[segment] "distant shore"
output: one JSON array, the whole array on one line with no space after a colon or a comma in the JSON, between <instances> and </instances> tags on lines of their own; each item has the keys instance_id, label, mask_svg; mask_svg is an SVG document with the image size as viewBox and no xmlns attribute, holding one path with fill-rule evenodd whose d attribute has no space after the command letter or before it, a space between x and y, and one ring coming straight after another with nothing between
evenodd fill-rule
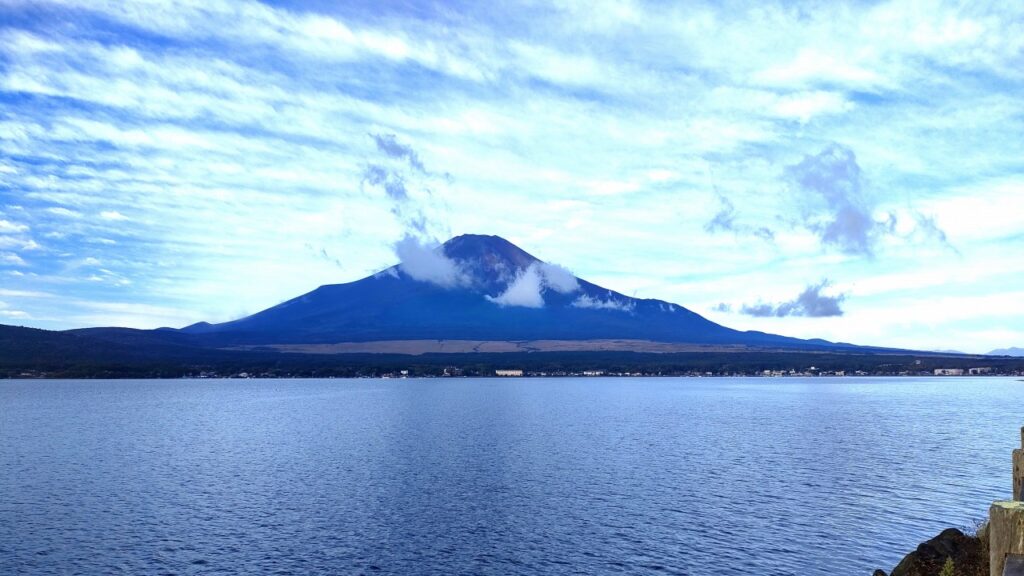
<instances>
[{"instance_id":1,"label":"distant shore","mask_svg":"<svg viewBox=\"0 0 1024 576\"><path fill-rule=\"evenodd\" d=\"M30 371L17 374L0 374L0 380L112 379L197 380L223 380L246 379L272 380L277 379L370 379L391 380L414 379L457 378L492 379L496 380L525 379L639 378L739 378L762 379L816 378L827 379L888 378L912 379L945 378L953 382L960 378L1009 378L1015 375L995 374L981 376L939 377L929 374L850 374L846 375L801 373L778 375L731 373L647 373L640 372L602 373L589 374L568 372L540 373L526 373L514 376L490 374L464 373L456 374L410 374L392 373L345 375L295 374L261 374L244 372L227 374L211 373L171 375L165 373L145 374L132 372L111 374L100 371L96 373L69 375L60 371L51 373ZM1017 379L1016 382L1024 382L1024 379Z\"/></svg>"}]
</instances>

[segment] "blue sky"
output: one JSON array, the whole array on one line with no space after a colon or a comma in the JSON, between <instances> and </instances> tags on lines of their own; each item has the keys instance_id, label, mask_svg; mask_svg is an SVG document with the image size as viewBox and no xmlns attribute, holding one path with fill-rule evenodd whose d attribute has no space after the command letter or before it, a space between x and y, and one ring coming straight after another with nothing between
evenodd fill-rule
<instances>
[{"instance_id":1,"label":"blue sky","mask_svg":"<svg viewBox=\"0 0 1024 576\"><path fill-rule=\"evenodd\" d=\"M728 326L867 344L977 352L1024 343L1024 9L1017 2L981 6L936 2L852 3L441 3L186 1L176 2L1 0L0 5L0 322L50 328L110 325L149 327L229 320L267 307L323 284L356 280L396 262L395 244L410 232L425 242L467 232L498 234L588 280L631 295L675 301ZM385 167L394 180L368 177L371 166Z\"/></svg>"}]
</instances>

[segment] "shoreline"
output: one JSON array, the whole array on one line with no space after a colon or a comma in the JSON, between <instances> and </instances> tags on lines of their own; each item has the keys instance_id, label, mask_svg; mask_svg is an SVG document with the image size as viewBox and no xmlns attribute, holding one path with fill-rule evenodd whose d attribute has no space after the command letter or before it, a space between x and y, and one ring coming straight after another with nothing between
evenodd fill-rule
<instances>
[{"instance_id":1,"label":"shoreline","mask_svg":"<svg viewBox=\"0 0 1024 576\"><path fill-rule=\"evenodd\" d=\"M953 382L969 379L1013 379L1017 382L1024 382L1014 374L996 374L952 377L920 374L905 375L879 374L849 375L817 375L805 374L774 376L754 374L660 374L624 373L595 375L575 374L526 374L514 376L484 375L371 375L340 376L336 375L232 375L198 376L189 375L175 376L116 376L112 375L92 376L31 375L0 376L0 380L15 381L56 380L320 380L420 380L453 379L518 380L531 379L610 379L633 378L656 379L726 379L779 380L812 379L830 380L881 379L939 379Z\"/></svg>"}]
</instances>

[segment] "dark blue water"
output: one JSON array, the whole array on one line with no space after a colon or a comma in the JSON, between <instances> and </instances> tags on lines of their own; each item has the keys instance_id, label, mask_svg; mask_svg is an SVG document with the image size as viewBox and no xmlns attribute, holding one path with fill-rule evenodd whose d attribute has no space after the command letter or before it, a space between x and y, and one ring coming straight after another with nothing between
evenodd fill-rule
<instances>
[{"instance_id":1,"label":"dark blue water","mask_svg":"<svg viewBox=\"0 0 1024 576\"><path fill-rule=\"evenodd\" d=\"M412 380L0 381L0 569L1 573L366 574L869 574L874 567L892 568L902 555L947 526L962 526L985 515L990 501L1008 496L1011 480L1010 451L1019 443L1024 383L1009 379L651 379Z\"/></svg>"}]
</instances>

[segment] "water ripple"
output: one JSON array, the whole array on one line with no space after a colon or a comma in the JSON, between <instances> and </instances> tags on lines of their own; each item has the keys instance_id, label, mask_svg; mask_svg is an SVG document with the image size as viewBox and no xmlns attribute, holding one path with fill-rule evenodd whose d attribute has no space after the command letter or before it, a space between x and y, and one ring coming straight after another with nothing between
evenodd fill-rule
<instances>
[{"instance_id":1,"label":"water ripple","mask_svg":"<svg viewBox=\"0 0 1024 576\"><path fill-rule=\"evenodd\" d=\"M0 381L0 572L20 574L108 573L113 574L501 574L856 575L894 566L902 555L946 526L969 525L1009 491L1009 453L1019 439L1021 384L1009 379L637 379L322 381Z\"/></svg>"}]
</instances>

